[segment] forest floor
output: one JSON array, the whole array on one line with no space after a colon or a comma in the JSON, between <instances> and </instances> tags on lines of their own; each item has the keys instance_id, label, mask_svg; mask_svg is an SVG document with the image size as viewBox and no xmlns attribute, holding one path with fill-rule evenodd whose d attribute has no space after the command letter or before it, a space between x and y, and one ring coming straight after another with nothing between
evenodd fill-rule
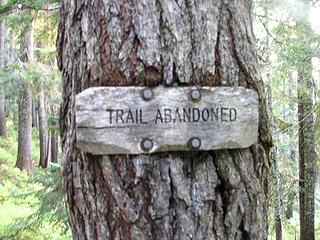
<instances>
[{"instance_id":1,"label":"forest floor","mask_svg":"<svg viewBox=\"0 0 320 240\"><path fill-rule=\"evenodd\" d=\"M39 159L39 145L37 129L33 129L33 138L32 151L35 168L31 173L23 172L15 167L17 152L17 131L9 121L8 126L9 133L7 139L0 139L0 239L9 239L42 240L46 239L55 240L60 240L71 239L71 235L67 227L67 219L63 199L62 191L57 191L60 186L57 187L61 181L58 167L51 167L46 170L37 168L37 159Z\"/></svg>"}]
</instances>

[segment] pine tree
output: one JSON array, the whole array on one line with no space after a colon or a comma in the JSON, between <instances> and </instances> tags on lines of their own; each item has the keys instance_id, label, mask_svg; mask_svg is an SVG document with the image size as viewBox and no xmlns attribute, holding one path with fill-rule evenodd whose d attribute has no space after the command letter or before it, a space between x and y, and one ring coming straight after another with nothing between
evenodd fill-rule
<instances>
[{"instance_id":1,"label":"pine tree","mask_svg":"<svg viewBox=\"0 0 320 240\"><path fill-rule=\"evenodd\" d=\"M30 87L25 79L21 79L20 95L19 104L19 118L18 141L18 152L16 166L17 167L22 170L26 169L28 170L33 168L32 157L32 96L32 92ZM21 57L21 62L26 63L32 61L33 57L33 26L31 25L28 29L25 34Z\"/></svg>"}]
</instances>

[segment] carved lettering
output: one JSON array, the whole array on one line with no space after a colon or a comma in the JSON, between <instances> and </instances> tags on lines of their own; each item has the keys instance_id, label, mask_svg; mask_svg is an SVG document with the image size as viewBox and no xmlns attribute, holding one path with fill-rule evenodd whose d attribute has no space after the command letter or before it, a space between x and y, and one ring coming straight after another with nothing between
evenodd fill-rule
<instances>
[{"instance_id":1,"label":"carved lettering","mask_svg":"<svg viewBox=\"0 0 320 240\"><path fill-rule=\"evenodd\" d=\"M198 108L171 108L157 109L154 119L151 120L155 124L187 123L206 122L232 122L237 121L237 110L234 108L227 108L224 107L220 108L211 108L210 110L207 108L200 109ZM105 111L109 112L109 124L147 124L150 122L150 118L147 121L144 115L144 111L141 109L108 109Z\"/></svg>"},{"instance_id":2,"label":"carved lettering","mask_svg":"<svg viewBox=\"0 0 320 240\"><path fill-rule=\"evenodd\" d=\"M106 109L107 112L109 112L109 121L111 125L112 123L112 115L115 110L113 109Z\"/></svg>"},{"instance_id":3,"label":"carved lettering","mask_svg":"<svg viewBox=\"0 0 320 240\"><path fill-rule=\"evenodd\" d=\"M174 120L174 124L176 121L179 121L180 124L182 121L180 113L180 109L177 108L175 112Z\"/></svg>"},{"instance_id":4,"label":"carved lettering","mask_svg":"<svg viewBox=\"0 0 320 240\"><path fill-rule=\"evenodd\" d=\"M228 121L227 115L228 117L227 113L227 110L229 109L226 108L221 108L221 121L226 122Z\"/></svg>"},{"instance_id":5,"label":"carved lettering","mask_svg":"<svg viewBox=\"0 0 320 240\"><path fill-rule=\"evenodd\" d=\"M183 122L190 122L191 110L190 108L187 109L183 108Z\"/></svg>"},{"instance_id":6,"label":"carved lettering","mask_svg":"<svg viewBox=\"0 0 320 240\"><path fill-rule=\"evenodd\" d=\"M124 123L123 116L124 113L123 110L116 110L116 121L117 125L120 121L118 120L122 119L121 120L122 125Z\"/></svg>"},{"instance_id":7,"label":"carved lettering","mask_svg":"<svg viewBox=\"0 0 320 240\"><path fill-rule=\"evenodd\" d=\"M193 121L191 122L198 122L200 119L200 110L196 108L193 108L192 113L192 117Z\"/></svg>"},{"instance_id":8,"label":"carved lettering","mask_svg":"<svg viewBox=\"0 0 320 240\"><path fill-rule=\"evenodd\" d=\"M201 94L201 101L192 101L187 97L194 87L159 87L151 88L155 96L148 102L140 96L145 87L100 87L98 88L88 88L76 96L76 128L77 147L83 151L99 155L108 154L136 154L145 153L145 149L141 149L141 141L147 138L152 140L153 146L149 153L165 151L189 151L188 141L193 137L201 138L201 145L200 150L231 149L242 147L248 147L255 143L258 137L258 122L259 118L258 105L258 96L255 91L243 88L219 87L199 87Z\"/></svg>"},{"instance_id":9,"label":"carved lettering","mask_svg":"<svg viewBox=\"0 0 320 240\"><path fill-rule=\"evenodd\" d=\"M216 109L211 108L211 121L213 121L213 117L215 117L215 120L218 121L219 117L219 110L218 112L219 109L218 108Z\"/></svg>"},{"instance_id":10,"label":"carved lettering","mask_svg":"<svg viewBox=\"0 0 320 240\"><path fill-rule=\"evenodd\" d=\"M172 119L171 113L171 109L166 108L165 110L164 108L165 123L170 123Z\"/></svg>"},{"instance_id":11,"label":"carved lettering","mask_svg":"<svg viewBox=\"0 0 320 240\"><path fill-rule=\"evenodd\" d=\"M134 124L134 120L133 115L131 110L129 108L128 113L126 119L126 124L130 123L129 122L130 120L132 124Z\"/></svg>"},{"instance_id":12,"label":"carved lettering","mask_svg":"<svg viewBox=\"0 0 320 240\"><path fill-rule=\"evenodd\" d=\"M230 118L230 122L236 121L237 117L237 110L235 108L231 108L230 111L230 116L229 114Z\"/></svg>"},{"instance_id":13,"label":"carved lettering","mask_svg":"<svg viewBox=\"0 0 320 240\"><path fill-rule=\"evenodd\" d=\"M206 122L209 120L209 114L210 114L208 109L206 108L204 108L202 112L202 119L205 123Z\"/></svg>"},{"instance_id":14,"label":"carved lettering","mask_svg":"<svg viewBox=\"0 0 320 240\"><path fill-rule=\"evenodd\" d=\"M158 124L158 121L162 121L160 122L163 123L163 120L160 109L159 110L158 108L157 113L155 121L155 124Z\"/></svg>"},{"instance_id":15,"label":"carved lettering","mask_svg":"<svg viewBox=\"0 0 320 240\"><path fill-rule=\"evenodd\" d=\"M140 123L143 124L148 124L148 122L147 121L143 121L143 112L140 108Z\"/></svg>"}]
</instances>

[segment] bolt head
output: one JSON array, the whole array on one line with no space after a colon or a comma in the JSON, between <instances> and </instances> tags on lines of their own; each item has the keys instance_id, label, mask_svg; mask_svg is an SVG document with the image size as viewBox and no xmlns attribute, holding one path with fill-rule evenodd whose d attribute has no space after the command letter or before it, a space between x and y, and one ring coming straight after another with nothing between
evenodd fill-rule
<instances>
[{"instance_id":1,"label":"bolt head","mask_svg":"<svg viewBox=\"0 0 320 240\"><path fill-rule=\"evenodd\" d=\"M201 98L201 92L197 89L195 89L191 91L190 96L193 101L199 101Z\"/></svg>"},{"instance_id":2,"label":"bolt head","mask_svg":"<svg viewBox=\"0 0 320 240\"><path fill-rule=\"evenodd\" d=\"M195 137L193 139L192 137L189 141L189 144L188 144L190 148L195 150L200 148L201 146L201 140L199 138Z\"/></svg>"},{"instance_id":3,"label":"bolt head","mask_svg":"<svg viewBox=\"0 0 320 240\"><path fill-rule=\"evenodd\" d=\"M153 95L153 91L150 89L145 89L143 90L142 91L142 98L147 101L152 99L154 94Z\"/></svg>"},{"instance_id":4,"label":"bolt head","mask_svg":"<svg viewBox=\"0 0 320 240\"><path fill-rule=\"evenodd\" d=\"M140 145L142 150L145 151L149 151L153 148L154 144L153 146L153 141L150 139L147 138L142 140Z\"/></svg>"}]
</instances>

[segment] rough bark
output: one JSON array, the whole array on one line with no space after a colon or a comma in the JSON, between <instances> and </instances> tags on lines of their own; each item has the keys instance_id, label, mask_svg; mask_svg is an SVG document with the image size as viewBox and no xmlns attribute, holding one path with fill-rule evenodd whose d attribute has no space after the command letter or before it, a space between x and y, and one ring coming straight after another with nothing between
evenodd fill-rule
<instances>
[{"instance_id":1,"label":"rough bark","mask_svg":"<svg viewBox=\"0 0 320 240\"><path fill-rule=\"evenodd\" d=\"M22 170L26 169L28 170L33 167L32 158L32 96L32 92L30 87L27 82L23 79L21 79L20 95L19 106L19 111L18 148L16 167ZM33 56L33 28L34 27L30 26L24 37L24 42L22 48L21 60L26 63L32 60Z\"/></svg>"},{"instance_id":2,"label":"rough bark","mask_svg":"<svg viewBox=\"0 0 320 240\"><path fill-rule=\"evenodd\" d=\"M271 150L272 172L273 189L274 197L274 216L275 226L276 240L281 240L282 238L282 233L281 212L281 202L279 177L279 173L277 159L277 150L276 146L273 146ZM276 129L275 124L273 119L272 102L272 91L271 86L268 86L268 105L270 121L271 126L272 130L272 134L275 135L276 131Z\"/></svg>"},{"instance_id":3,"label":"rough bark","mask_svg":"<svg viewBox=\"0 0 320 240\"><path fill-rule=\"evenodd\" d=\"M300 228L300 240L311 240L315 239L314 226L314 215L315 207L314 203L315 185L316 154L315 149L315 127L313 110L314 112L313 94L312 71L312 65L310 57L304 65L303 69L299 69L298 84L298 108L299 130L299 188Z\"/></svg>"},{"instance_id":4,"label":"rough bark","mask_svg":"<svg viewBox=\"0 0 320 240\"><path fill-rule=\"evenodd\" d=\"M0 137L2 137L6 138L7 136L6 120L5 101L5 97L4 84L2 84L0 91ZM0 66L1 70L4 66L5 46L5 24L3 20L1 21L0 22ZM0 1L0 5L1 5L3 1L1 0Z\"/></svg>"},{"instance_id":5,"label":"rough bark","mask_svg":"<svg viewBox=\"0 0 320 240\"><path fill-rule=\"evenodd\" d=\"M48 164L48 153L47 155L48 149L48 139L49 141L47 130L47 119L46 114L45 101L44 86L42 80L39 85L39 99L38 103L39 121L39 130L40 150L40 156L39 165L43 168L47 168Z\"/></svg>"},{"instance_id":6,"label":"rough bark","mask_svg":"<svg viewBox=\"0 0 320 240\"><path fill-rule=\"evenodd\" d=\"M252 2L245 0L235 1L217 0L187 1L159 0L124 1L115 0L109 1L62 0L58 42L58 60L63 78L63 99L60 122L64 164L64 181L70 213L70 224L74 239L249 239L267 239L267 176L269 167L268 152L271 141L264 93L254 46L255 39L252 32L250 10ZM133 156L128 155L108 156L94 156L79 151L75 146L75 111L74 107L75 95L86 88L94 86L110 86L112 85L180 86L191 85L226 86L241 86L253 89L259 93L260 113L259 142L247 149L184 153L180 152Z\"/></svg>"}]
</instances>

